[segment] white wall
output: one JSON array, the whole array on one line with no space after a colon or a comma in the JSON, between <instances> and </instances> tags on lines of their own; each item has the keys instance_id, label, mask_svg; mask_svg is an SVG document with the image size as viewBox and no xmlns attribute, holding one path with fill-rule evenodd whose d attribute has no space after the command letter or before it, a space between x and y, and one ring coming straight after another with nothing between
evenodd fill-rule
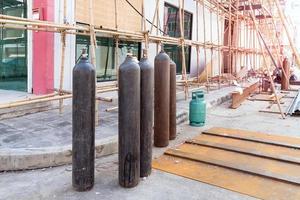
<instances>
[{"instance_id":1,"label":"white wall","mask_svg":"<svg viewBox=\"0 0 300 200\"><path fill-rule=\"evenodd\" d=\"M72 88L72 71L75 64L75 53L76 41L76 37L75 35L67 34L66 39L65 59L64 68L64 74L63 89L66 90L71 90ZM54 52L54 87L59 89L60 85L61 60L62 59L61 48L61 34L57 33L55 33L54 42L55 51ZM64 7L64 1L59 0L55 0L55 23L64 23L63 9ZM67 0L67 23L71 24L75 24L75 1L73 0Z\"/></svg>"}]
</instances>

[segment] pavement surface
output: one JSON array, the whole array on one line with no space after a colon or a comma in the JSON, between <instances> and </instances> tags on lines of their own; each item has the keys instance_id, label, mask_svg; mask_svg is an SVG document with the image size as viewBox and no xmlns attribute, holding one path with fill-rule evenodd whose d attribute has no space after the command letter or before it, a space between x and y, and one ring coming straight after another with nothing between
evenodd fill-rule
<instances>
[{"instance_id":1,"label":"pavement surface","mask_svg":"<svg viewBox=\"0 0 300 200\"><path fill-rule=\"evenodd\" d=\"M96 159L95 172L95 186L91 191L85 192L75 192L72 188L71 182L72 166L68 165L52 168L25 171L9 172L4 172L0 174L0 199L6 200L7 199L17 200L22 199L26 200L43 199L70 199L74 200L89 199L110 199L114 200L125 199L133 200L138 199L148 200L165 199L175 200L190 199L214 199L218 200L253 199L252 197L210 185L160 171L154 170L149 178L141 180L140 184L136 187L131 189L125 189L118 186L118 167L117 154L106 157ZM207 121L206 126L201 128L191 127L186 123L179 126L180 133L176 140L172 141L169 146L173 147L180 144L185 140L200 134L202 130L217 126L221 127L236 128L247 130L264 132L271 134L277 134L300 137L298 129L299 125L299 118L295 117L289 117L285 120L281 119L280 114L260 113L259 110L267 107L270 103L261 101L245 101L237 110L229 109L229 102L223 103L222 105L209 109L207 113ZM155 158L161 155L167 148L153 148L153 157Z\"/></svg>"},{"instance_id":2,"label":"pavement surface","mask_svg":"<svg viewBox=\"0 0 300 200\"><path fill-rule=\"evenodd\" d=\"M72 131L72 109L70 105L65 105L63 114L59 114L58 109L46 111L14 118L2 120L0 122L0 148L34 148L58 146L69 145L72 143L71 137ZM96 140L112 136L117 134L117 122L118 124L117 115L118 115L116 111L110 112L105 112L105 108L110 108L116 106L118 102L101 102L99 108L101 117L99 123L102 125L96 127L95 133Z\"/></svg>"},{"instance_id":3,"label":"pavement surface","mask_svg":"<svg viewBox=\"0 0 300 200\"><path fill-rule=\"evenodd\" d=\"M41 148L71 145L72 141L72 107L68 104L64 106L64 112L60 115L58 109L51 110L9 119L0 120L0 149L11 148ZM117 100L114 99L113 102L105 102L101 101L99 105L100 118L99 123L101 125L96 127L95 134L96 140L100 140L106 138L117 135L118 131L118 112L117 110L106 112L105 109L112 108L117 106ZM227 95L234 90L234 87L226 87L219 90L212 91L206 95L206 99L209 108L219 103L214 100L216 99L220 99ZM187 112L189 107L189 100L185 101L184 95L178 95L177 104L177 113ZM111 93L110 97L116 95Z\"/></svg>"}]
</instances>

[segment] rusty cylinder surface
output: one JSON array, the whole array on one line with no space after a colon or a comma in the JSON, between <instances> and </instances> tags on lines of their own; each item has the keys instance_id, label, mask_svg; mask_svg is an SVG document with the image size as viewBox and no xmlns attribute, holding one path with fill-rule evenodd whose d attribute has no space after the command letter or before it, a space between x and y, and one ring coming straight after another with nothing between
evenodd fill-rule
<instances>
[{"instance_id":1,"label":"rusty cylinder surface","mask_svg":"<svg viewBox=\"0 0 300 200\"><path fill-rule=\"evenodd\" d=\"M171 60L170 63L170 115L170 131L169 138L170 140L174 140L176 137L177 130L176 127L176 66L175 62Z\"/></svg>"},{"instance_id":2,"label":"rusty cylinder surface","mask_svg":"<svg viewBox=\"0 0 300 200\"><path fill-rule=\"evenodd\" d=\"M123 187L129 188L135 186L139 183L140 175L140 68L138 64L130 54L125 60L119 67L119 123L118 127L119 137L119 184Z\"/></svg>"},{"instance_id":3,"label":"rusty cylinder surface","mask_svg":"<svg viewBox=\"0 0 300 200\"><path fill-rule=\"evenodd\" d=\"M72 102L73 100L72 117L72 180L73 188L78 191L84 191L88 190L92 188L94 183L94 166L95 144L95 69L89 62L85 54L81 59L79 63L74 67L73 72L73 95Z\"/></svg>"},{"instance_id":4,"label":"rusty cylinder surface","mask_svg":"<svg viewBox=\"0 0 300 200\"><path fill-rule=\"evenodd\" d=\"M155 106L154 111L154 145L157 147L164 147L168 146L169 142L169 128L170 120L169 122L170 98L170 59L168 55L162 50L155 58L154 66L155 76L154 98L155 98L154 102Z\"/></svg>"},{"instance_id":5,"label":"rusty cylinder surface","mask_svg":"<svg viewBox=\"0 0 300 200\"><path fill-rule=\"evenodd\" d=\"M141 71L141 115L140 150L140 177L146 177L151 174L152 156L152 147L153 125L154 101L154 68L151 64L147 58L142 58L139 63Z\"/></svg>"},{"instance_id":6,"label":"rusty cylinder surface","mask_svg":"<svg viewBox=\"0 0 300 200\"><path fill-rule=\"evenodd\" d=\"M287 58L285 58L283 62L283 69L287 77L287 78L285 77L283 71L282 73L281 86L281 90L287 90L289 89L289 85L290 69L289 62Z\"/></svg>"}]
</instances>

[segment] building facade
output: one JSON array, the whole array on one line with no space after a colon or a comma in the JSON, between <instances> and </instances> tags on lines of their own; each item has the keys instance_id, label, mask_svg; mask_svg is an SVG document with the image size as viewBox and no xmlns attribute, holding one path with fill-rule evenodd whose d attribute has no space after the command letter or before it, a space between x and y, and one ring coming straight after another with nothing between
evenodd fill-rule
<instances>
[{"instance_id":1,"label":"building facade","mask_svg":"<svg viewBox=\"0 0 300 200\"><path fill-rule=\"evenodd\" d=\"M7 29L1 29L0 62L0 89L24 91L38 95L50 93L60 86L61 76L60 72L62 55L61 49L62 41L61 34L52 32L30 31ZM0 12L3 14L32 19L44 20L58 23L79 24L84 25L89 23L89 13L87 0L66 0L66 19L64 15L64 1L60 0L0 0ZM195 0L185 0L184 11L184 35L185 39L203 42L210 42L216 44L223 44L225 20L201 5L196 9ZM102 34L97 34L96 62L97 80L99 82L116 80L116 65L123 62L129 49L139 59L145 44L134 40L119 40L118 48L114 36ZM113 1L95 0L94 17L96 26L107 28L117 28L121 30L142 31L143 26L141 14L142 10L142 4L140 0L118 1L118 5L113 5ZM197 52L196 47L185 46L187 72L191 78L204 71L205 62L208 69L209 76L219 75L224 69L220 68L223 62L222 55L215 49L200 50L200 62L197 66ZM90 37L85 35L66 34L66 40L65 59L63 77L63 89L72 90L72 70L79 57L82 48L90 49ZM160 0L159 5L159 27L154 24L153 33L175 37L180 37L178 0ZM161 44L164 49L176 63L178 77L182 72L182 54L180 46L172 44ZM156 0L144 1L145 16L147 20L146 29L151 30L151 23L156 9ZM148 54L150 61L154 62L154 58L157 53L157 45L150 43ZM235 71L239 70L244 65L238 56ZM244 43L244 34L241 34L238 44L242 47ZM242 25L238 27L241 31L245 30ZM117 8L117 18L114 14ZM114 49L117 48L117 55Z\"/></svg>"}]
</instances>

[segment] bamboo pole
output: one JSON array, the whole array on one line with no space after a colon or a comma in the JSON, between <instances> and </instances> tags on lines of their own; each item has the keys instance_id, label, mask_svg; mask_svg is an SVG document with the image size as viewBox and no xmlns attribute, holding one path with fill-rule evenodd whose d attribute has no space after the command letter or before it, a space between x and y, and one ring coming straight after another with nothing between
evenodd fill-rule
<instances>
[{"instance_id":1,"label":"bamboo pole","mask_svg":"<svg viewBox=\"0 0 300 200\"><path fill-rule=\"evenodd\" d=\"M63 30L66 30L66 34L91 35L89 34L90 30L91 29L77 25L75 27L74 25L70 26L70 25L66 26L66 28L60 28L56 30L44 29L33 27L28 28L28 24L22 22L24 26L25 27L15 26L0 25L0 27L19 29L26 30L36 30L50 32L56 32L60 33L62 29ZM125 40L136 41L140 41L140 42L144 41L144 33L140 32L136 32L121 30L117 30L101 28L94 28L95 33L104 34L109 34L114 36L117 35L121 37ZM149 35L149 41L152 42L156 43L157 42L161 42L167 44L180 44L180 38L175 38L167 36L163 36ZM210 48L211 46L215 47L219 46L217 44L203 43L196 41L185 39L184 41L187 46L198 46L202 47L207 46L204 48ZM9 22L0 20L0 24L3 23L8 23L17 24L20 22L18 21L14 21L14 20ZM73 30L77 29L79 31L84 31L82 32L70 32L69 29L73 29ZM229 47L226 46L220 46L225 50ZM246 51L246 49L241 49L240 52ZM42 25L47 27L47 24L42 24Z\"/></svg>"},{"instance_id":2,"label":"bamboo pole","mask_svg":"<svg viewBox=\"0 0 300 200\"><path fill-rule=\"evenodd\" d=\"M274 0L276 6L282 23L290 44L290 46L296 58L296 60L299 68L300 66L300 56L295 46L294 45L293 40L290 33L288 28L287 25L286 18L285 20L284 14L281 8L278 0Z\"/></svg>"},{"instance_id":3,"label":"bamboo pole","mask_svg":"<svg viewBox=\"0 0 300 200\"><path fill-rule=\"evenodd\" d=\"M37 98L33 98L30 100L12 102L8 103L0 104L0 109L13 108L15 107L28 105L36 103L40 103L52 101L56 101L61 99L65 99L72 98L72 94L59 95L55 95L53 96L52 94L48 96L44 96L40 98L38 96ZM119 89L116 87L113 88L107 89L97 89L96 94L109 92L116 91ZM96 96L95 98L97 98Z\"/></svg>"},{"instance_id":4,"label":"bamboo pole","mask_svg":"<svg viewBox=\"0 0 300 200\"><path fill-rule=\"evenodd\" d=\"M115 107L105 109L106 112L109 112L118 110L118 107L117 106Z\"/></svg>"},{"instance_id":5,"label":"bamboo pole","mask_svg":"<svg viewBox=\"0 0 300 200\"><path fill-rule=\"evenodd\" d=\"M277 48L275 47L281 46L281 45L280 41L276 33L276 26L274 22L274 20L272 16L271 19L272 23L270 24L265 21L266 28L262 30L264 30L268 33L268 37L271 41L272 47L275 48L275 54L277 57L277 61L279 61L279 65L282 70L283 76L287 79L285 80L289 80L289 78L286 73L285 70L284 71L282 65L283 59L282 61L279 51L281 51ZM274 35L276 39L277 37L278 45L275 46L274 36L273 38ZM275 32L274 34L271 33L272 27L269 27L273 25L273 29ZM263 15L265 18L266 20L266 16L264 13ZM268 0L269 5L270 3L270 1ZM269 12L270 14L270 11Z\"/></svg>"},{"instance_id":6,"label":"bamboo pole","mask_svg":"<svg viewBox=\"0 0 300 200\"><path fill-rule=\"evenodd\" d=\"M232 54L232 17L230 14L229 19L229 28L228 39L229 51L228 64L229 74L232 74L232 58L231 60L232 56L231 58ZM231 4L232 6L232 0L229 0L229 11L231 14L232 10Z\"/></svg>"},{"instance_id":7,"label":"bamboo pole","mask_svg":"<svg viewBox=\"0 0 300 200\"><path fill-rule=\"evenodd\" d=\"M8 104L16 103L25 102L31 101L34 100L42 99L52 97L57 96L57 93L52 93L50 94L45 95L30 97L25 99L17 100L16 100L12 102L8 102Z\"/></svg>"},{"instance_id":8,"label":"bamboo pole","mask_svg":"<svg viewBox=\"0 0 300 200\"><path fill-rule=\"evenodd\" d=\"M64 77L65 59L66 39L66 34L64 30L61 34L61 61L60 78L59 93L61 94L62 89L63 91ZM64 3L63 10L63 21L65 25L67 22L67 0L64 0L63 5ZM62 114L63 110L63 99L59 100L59 113Z\"/></svg>"},{"instance_id":9,"label":"bamboo pole","mask_svg":"<svg viewBox=\"0 0 300 200\"><path fill-rule=\"evenodd\" d=\"M222 71L221 64L221 54L220 50L221 52L220 45L220 37L221 37L220 33L219 20L220 20L219 15L219 4L217 4L218 13L217 14L217 36L218 34L217 38L218 48L217 46L218 56L218 71L219 75L218 80L218 87L220 90L221 80Z\"/></svg>"},{"instance_id":10,"label":"bamboo pole","mask_svg":"<svg viewBox=\"0 0 300 200\"><path fill-rule=\"evenodd\" d=\"M199 41L199 2L197 1L195 1L196 5L196 40ZM196 46L197 58L197 79L198 87L200 87L200 78L199 80L200 74L200 65L199 67L200 63L199 48L199 46Z\"/></svg>"},{"instance_id":11,"label":"bamboo pole","mask_svg":"<svg viewBox=\"0 0 300 200\"><path fill-rule=\"evenodd\" d=\"M150 30L150 34L152 34L152 31L154 26L154 22L157 16L157 10L159 6L159 0L156 0L156 4L154 13L152 21Z\"/></svg>"},{"instance_id":12,"label":"bamboo pole","mask_svg":"<svg viewBox=\"0 0 300 200\"><path fill-rule=\"evenodd\" d=\"M185 100L187 100L188 96L188 86L186 70L186 66L185 51L184 34L184 0L179 0L179 14L180 26L181 44L182 62L182 79L185 80L185 84L184 88L185 94Z\"/></svg>"},{"instance_id":13,"label":"bamboo pole","mask_svg":"<svg viewBox=\"0 0 300 200\"><path fill-rule=\"evenodd\" d=\"M114 10L115 10L114 14L115 18L115 29L118 30L118 7L117 0L114 0L114 4L115 8Z\"/></svg>"},{"instance_id":14,"label":"bamboo pole","mask_svg":"<svg viewBox=\"0 0 300 200\"><path fill-rule=\"evenodd\" d=\"M211 68L211 77L215 76L214 75L214 67L213 58L214 50L212 46L211 46L210 50L211 54L210 58ZM212 18L212 11L210 8L209 12L210 10L210 43L213 43L213 35L212 31L213 33Z\"/></svg>"},{"instance_id":15,"label":"bamboo pole","mask_svg":"<svg viewBox=\"0 0 300 200\"><path fill-rule=\"evenodd\" d=\"M117 82L118 84L119 76L119 64L118 60L119 56L118 50L119 44L119 38L117 35L115 38L115 46L114 51L115 57L114 61L115 59L115 66L116 72Z\"/></svg>"},{"instance_id":16,"label":"bamboo pole","mask_svg":"<svg viewBox=\"0 0 300 200\"><path fill-rule=\"evenodd\" d=\"M268 66L265 54L263 52L263 57L265 65L271 84L272 90L274 91L274 95L276 99L277 104L280 112L283 119L285 119L285 116L281 108L280 101L276 93L276 91L275 84L274 84L270 70ZM266 48L269 53L270 56L272 56L270 52L269 51L268 47L267 47L265 42L257 26L255 16L253 10L251 2L250 4L250 11L251 9L250 15L252 18L255 29L258 36L261 40L259 40L258 39L261 50L262 50L262 45L260 41L262 41ZM277 64L275 63L274 63L275 65Z\"/></svg>"},{"instance_id":17,"label":"bamboo pole","mask_svg":"<svg viewBox=\"0 0 300 200\"><path fill-rule=\"evenodd\" d=\"M159 4L159 0L156 1L158 1L158 5L156 9L157 14L155 15L157 15L156 20L156 35L159 35L159 26L160 22L159 11L159 6L160 8ZM156 46L156 54L158 54L159 50L159 44L157 41Z\"/></svg>"},{"instance_id":18,"label":"bamboo pole","mask_svg":"<svg viewBox=\"0 0 300 200\"><path fill-rule=\"evenodd\" d=\"M208 75L207 62L206 45L206 28L205 11L205 4L204 0L202 2L202 4L203 24L203 38L204 46L203 44L204 58L204 68L206 75L206 83L207 89L206 87L208 94L209 92L209 87L208 83L209 85Z\"/></svg>"},{"instance_id":19,"label":"bamboo pole","mask_svg":"<svg viewBox=\"0 0 300 200\"><path fill-rule=\"evenodd\" d=\"M90 25L89 23L90 29L90 41L91 49L90 47L91 55L91 63L95 68L96 73L95 74L95 79L96 83L95 83L97 86L97 72L96 67L97 69L96 60L96 37L94 27L94 11L93 13L94 2L93 0L89 0L89 13ZM98 126L99 124L99 111L98 113L99 108L98 107L99 102L96 98L95 105L95 126Z\"/></svg>"}]
</instances>

